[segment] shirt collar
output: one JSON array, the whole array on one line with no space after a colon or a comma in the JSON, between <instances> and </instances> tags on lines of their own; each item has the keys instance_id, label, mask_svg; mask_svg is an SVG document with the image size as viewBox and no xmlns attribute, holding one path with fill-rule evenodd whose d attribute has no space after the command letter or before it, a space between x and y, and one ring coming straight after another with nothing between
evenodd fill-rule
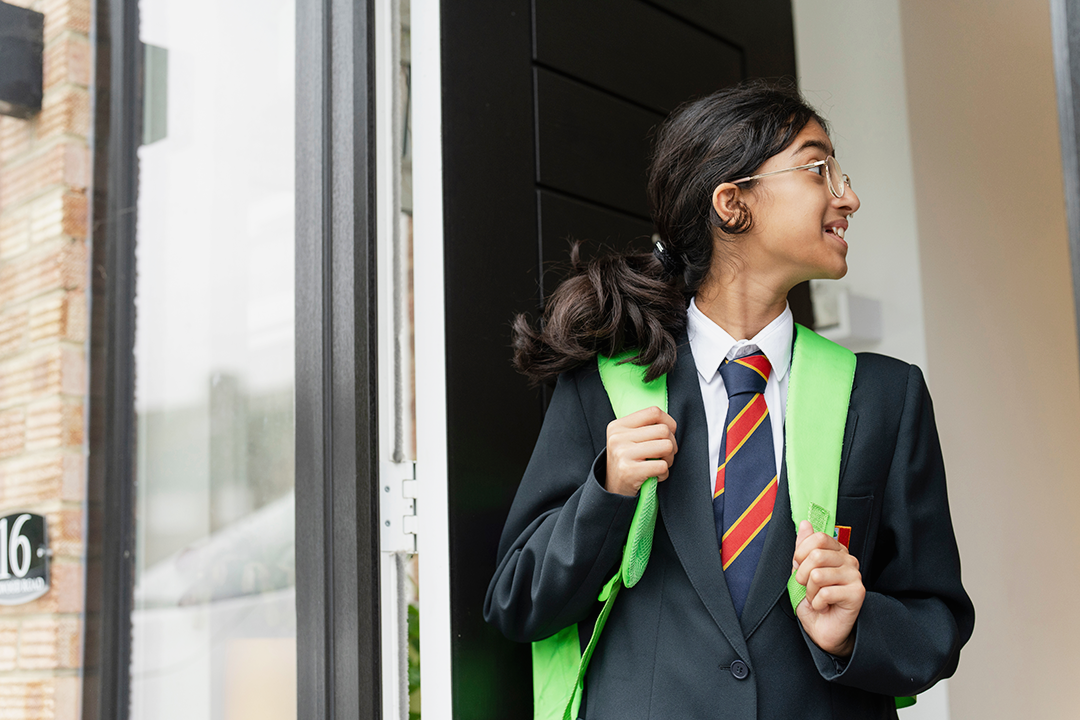
<instances>
[{"instance_id":1,"label":"shirt collar","mask_svg":"<svg viewBox=\"0 0 1080 720\"><path fill-rule=\"evenodd\" d=\"M719 367L724 360L743 356L760 349L769 361L773 370L771 377L775 377L778 381L783 380L790 366L794 325L793 317L789 306L754 337L748 340L736 340L699 310L693 298L688 307L688 336L692 353L699 374L706 383L711 383L718 375Z\"/></svg>"}]
</instances>

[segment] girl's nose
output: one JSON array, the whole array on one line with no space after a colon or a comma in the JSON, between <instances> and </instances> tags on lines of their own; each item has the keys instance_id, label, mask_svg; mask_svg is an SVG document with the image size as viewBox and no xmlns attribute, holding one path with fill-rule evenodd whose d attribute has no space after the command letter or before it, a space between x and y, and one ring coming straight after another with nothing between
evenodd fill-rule
<instances>
[{"instance_id":1,"label":"girl's nose","mask_svg":"<svg viewBox=\"0 0 1080 720\"><path fill-rule=\"evenodd\" d=\"M860 199L850 185L846 185L842 197L838 198L833 198L838 207L843 210L845 215L850 215L855 213L859 208L861 204Z\"/></svg>"}]
</instances>

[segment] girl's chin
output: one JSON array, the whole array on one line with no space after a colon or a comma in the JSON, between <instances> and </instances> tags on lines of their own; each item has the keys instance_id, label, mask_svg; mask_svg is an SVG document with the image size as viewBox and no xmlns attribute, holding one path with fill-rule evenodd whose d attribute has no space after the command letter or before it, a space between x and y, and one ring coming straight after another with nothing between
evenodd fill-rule
<instances>
[{"instance_id":1,"label":"girl's chin","mask_svg":"<svg viewBox=\"0 0 1080 720\"><path fill-rule=\"evenodd\" d=\"M842 261L837 265L824 268L819 268L817 272L810 279L837 280L841 279L846 275L848 268L846 261Z\"/></svg>"}]
</instances>

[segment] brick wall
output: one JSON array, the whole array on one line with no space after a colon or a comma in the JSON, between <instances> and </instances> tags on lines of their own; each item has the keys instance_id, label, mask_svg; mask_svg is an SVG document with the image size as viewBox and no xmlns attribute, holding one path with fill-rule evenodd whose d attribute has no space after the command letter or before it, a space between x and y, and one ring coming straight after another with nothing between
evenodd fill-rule
<instances>
[{"instance_id":1,"label":"brick wall","mask_svg":"<svg viewBox=\"0 0 1080 720\"><path fill-rule=\"evenodd\" d=\"M45 14L44 91L42 113L29 121L0 116L0 516L24 509L47 517L52 556L50 592L29 604L0 607L0 720L28 718L77 719L79 712L83 590L84 404L86 398L87 268L87 187L90 176L89 148L91 47L89 40L91 0L6 0Z\"/></svg>"}]
</instances>

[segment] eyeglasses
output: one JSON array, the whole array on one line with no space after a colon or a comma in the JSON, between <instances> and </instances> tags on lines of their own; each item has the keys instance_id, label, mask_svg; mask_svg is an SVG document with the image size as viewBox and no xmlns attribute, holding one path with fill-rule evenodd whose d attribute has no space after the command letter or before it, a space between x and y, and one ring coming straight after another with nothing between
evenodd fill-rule
<instances>
[{"instance_id":1,"label":"eyeglasses","mask_svg":"<svg viewBox=\"0 0 1080 720\"><path fill-rule=\"evenodd\" d=\"M833 156L805 165L778 170L742 178L731 182L736 185L745 182L781 173L798 170L824 167L824 172L830 192L834 197L839 198L843 197L846 188L851 186L850 178L842 172L838 162ZM823 171L818 170L819 174Z\"/></svg>"}]
</instances>

